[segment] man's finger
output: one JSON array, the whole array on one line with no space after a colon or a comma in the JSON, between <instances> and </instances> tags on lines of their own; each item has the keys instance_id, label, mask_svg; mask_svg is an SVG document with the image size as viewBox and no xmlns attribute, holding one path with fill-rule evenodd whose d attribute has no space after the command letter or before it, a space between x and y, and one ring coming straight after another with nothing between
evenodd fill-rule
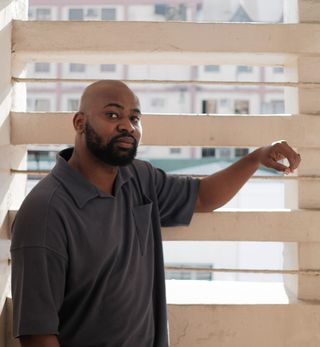
<instances>
[{"instance_id":1,"label":"man's finger","mask_svg":"<svg viewBox=\"0 0 320 347\"><path fill-rule=\"evenodd\" d=\"M292 171L298 167L301 161L301 157L300 154L296 153L288 144L285 144L285 146L287 149L287 153L286 157L289 162L289 166Z\"/></svg>"},{"instance_id":2,"label":"man's finger","mask_svg":"<svg viewBox=\"0 0 320 347\"><path fill-rule=\"evenodd\" d=\"M289 167L291 171L292 171L298 167L301 160L301 159L300 155L293 150L285 141L281 141L280 143L276 143L274 146L274 150L277 152L276 156L283 156L287 159L289 163Z\"/></svg>"},{"instance_id":3,"label":"man's finger","mask_svg":"<svg viewBox=\"0 0 320 347\"><path fill-rule=\"evenodd\" d=\"M299 165L301 161L301 156L298 154L297 153L295 157L292 161L292 165L290 162L290 167L292 170L296 169Z\"/></svg>"},{"instance_id":4,"label":"man's finger","mask_svg":"<svg viewBox=\"0 0 320 347\"><path fill-rule=\"evenodd\" d=\"M272 168L278 171L286 173L290 173L290 168L274 160L270 160L266 162L265 165L266 166L270 168Z\"/></svg>"}]
</instances>

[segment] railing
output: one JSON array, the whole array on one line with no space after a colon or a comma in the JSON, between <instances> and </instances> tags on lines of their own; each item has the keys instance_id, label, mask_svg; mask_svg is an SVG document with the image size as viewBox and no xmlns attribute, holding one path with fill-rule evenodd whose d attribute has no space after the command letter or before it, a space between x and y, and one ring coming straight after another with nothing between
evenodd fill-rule
<instances>
[{"instance_id":1,"label":"railing","mask_svg":"<svg viewBox=\"0 0 320 347\"><path fill-rule=\"evenodd\" d=\"M148 115L143 119L145 145L204 146L259 146L285 137L301 154L303 161L298 175L281 179L295 181L299 189L298 210L278 212L219 212L195 215L189 228L163 229L164 240L269 241L293 242L298 244L298 267L293 270L298 276L297 282L287 281L287 286L295 295L295 304L283 305L181 305L169 305L171 345L176 346L270 346L316 346L320 344L319 334L320 306L314 301L320 299L320 234L318 228L320 224L320 187L319 183L320 139L320 100L319 95L320 71L320 24L211 24L177 23L37 22L14 21L13 25L12 66L14 84L18 88L28 81L21 74L26 63L30 61L96 63L201 64L213 64L284 65L287 82L275 82L271 85L291 87L285 93L287 110L292 115L268 116L232 116L228 117L189 115ZM15 151L19 152L17 145L73 143L73 133L69 113L40 114L36 113L10 112L11 134L10 143ZM303 17L312 1L300 0L300 18L317 18L311 13ZM292 264L297 260L289 249L285 255L285 261ZM14 170L24 169L17 160L10 168ZM7 233L10 222L5 222L3 229ZM182 126L184 131L177 136L176 129ZM314 4L314 12L320 13L318 6ZM222 84L234 84L238 82L220 82ZM259 81L249 85L262 85ZM283 269L282 273L293 276Z\"/></svg>"}]
</instances>

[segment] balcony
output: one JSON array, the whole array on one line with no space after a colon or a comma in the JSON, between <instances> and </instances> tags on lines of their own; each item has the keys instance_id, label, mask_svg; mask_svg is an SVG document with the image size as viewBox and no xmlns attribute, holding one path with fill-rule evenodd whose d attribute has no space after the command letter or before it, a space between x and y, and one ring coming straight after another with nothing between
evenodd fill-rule
<instances>
[{"instance_id":1,"label":"balcony","mask_svg":"<svg viewBox=\"0 0 320 347\"><path fill-rule=\"evenodd\" d=\"M0 96L0 236L1 257L0 268L0 306L2 314L0 318L0 346L17 346L18 342L11 339L10 262L9 247L10 243L9 230L16 211L21 203L26 182L26 144L61 144L73 142L72 113L23 113L25 102L25 82L33 82L23 77L27 62L53 62L115 64L199 64L280 65L285 69L286 82L263 82L262 85L287 87L285 94L286 112L290 115L240 116L234 115L229 117L189 115L146 115L144 121L144 144L151 145L226 147L257 147L285 137L301 154L303 161L297 176L282 177L294 188L286 193L296 208L289 211L233 212L218 212L195 215L189 228L170 228L162 230L164 240L285 242L284 261L290 270L282 269L276 270L284 276L289 301L269 302L258 296L259 287L252 287L252 300L239 300L241 287L234 286L235 298L222 302L218 297L211 303L172 303L168 305L171 346L211 346L228 347L251 346L295 347L320 345L319 327L320 323L320 233L320 188L319 184L320 140L320 88L320 6L313 0L287 0L286 24L209 24L173 22L167 23L143 22L26 22L26 3L21 0L6 0L0 7L0 43L1 53ZM255 271L251 269L214 269L220 271ZM262 82L234 82L240 85L258 85ZM184 131L177 136L175 129L183 127ZM265 273L275 270L264 268ZM227 85L223 80L216 84Z\"/></svg>"}]
</instances>

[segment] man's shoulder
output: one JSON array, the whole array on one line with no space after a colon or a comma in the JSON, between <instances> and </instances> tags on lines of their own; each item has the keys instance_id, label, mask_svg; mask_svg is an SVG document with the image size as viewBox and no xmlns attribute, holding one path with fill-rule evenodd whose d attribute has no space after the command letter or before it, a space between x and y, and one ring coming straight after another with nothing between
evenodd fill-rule
<instances>
[{"instance_id":1,"label":"man's shoulder","mask_svg":"<svg viewBox=\"0 0 320 347\"><path fill-rule=\"evenodd\" d=\"M52 198L61 185L59 181L50 173L48 175L38 182L26 197L24 201L24 203L48 203Z\"/></svg>"},{"instance_id":2,"label":"man's shoulder","mask_svg":"<svg viewBox=\"0 0 320 347\"><path fill-rule=\"evenodd\" d=\"M59 190L60 184L50 173L36 185L27 196L23 202L15 218L12 228L12 248L26 246L43 246L45 238L46 228L48 224L48 215L54 213L52 207L52 201L57 191Z\"/></svg>"},{"instance_id":3,"label":"man's shoulder","mask_svg":"<svg viewBox=\"0 0 320 347\"><path fill-rule=\"evenodd\" d=\"M17 214L17 217L22 217L32 218L32 216L36 217L38 220L45 217L47 211L54 197L59 189L61 185L54 177L51 173L50 173L37 184L29 193L24 200Z\"/></svg>"},{"instance_id":4,"label":"man's shoulder","mask_svg":"<svg viewBox=\"0 0 320 347\"><path fill-rule=\"evenodd\" d=\"M145 160L138 159L134 159L131 164L133 166L137 168L137 169L144 170L148 170L153 168L153 167L150 162L149 162Z\"/></svg>"}]
</instances>

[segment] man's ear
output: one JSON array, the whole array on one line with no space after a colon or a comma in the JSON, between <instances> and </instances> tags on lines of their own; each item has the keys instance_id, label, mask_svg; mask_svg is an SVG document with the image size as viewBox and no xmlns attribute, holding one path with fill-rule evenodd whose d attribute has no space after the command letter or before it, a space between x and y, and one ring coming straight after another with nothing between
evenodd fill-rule
<instances>
[{"instance_id":1,"label":"man's ear","mask_svg":"<svg viewBox=\"0 0 320 347\"><path fill-rule=\"evenodd\" d=\"M78 112L74 115L73 120L73 124L74 128L78 134L82 134L84 132L86 119L85 120L85 116L83 112Z\"/></svg>"}]
</instances>

